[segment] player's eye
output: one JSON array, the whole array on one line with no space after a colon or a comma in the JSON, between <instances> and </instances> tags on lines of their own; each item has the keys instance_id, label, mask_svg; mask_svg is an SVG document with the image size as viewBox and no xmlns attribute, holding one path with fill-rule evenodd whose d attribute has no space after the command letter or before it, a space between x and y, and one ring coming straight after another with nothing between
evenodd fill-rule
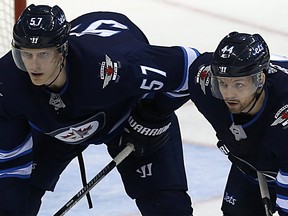
<instances>
[{"instance_id":1,"label":"player's eye","mask_svg":"<svg viewBox=\"0 0 288 216\"><path fill-rule=\"evenodd\" d=\"M237 87L239 89L245 87L245 84L243 83L237 82L239 83L235 83L234 85L236 89Z\"/></svg>"},{"instance_id":2,"label":"player's eye","mask_svg":"<svg viewBox=\"0 0 288 216\"><path fill-rule=\"evenodd\" d=\"M22 57L27 59L31 59L33 55L31 53L24 51L22 51L21 54Z\"/></svg>"},{"instance_id":3,"label":"player's eye","mask_svg":"<svg viewBox=\"0 0 288 216\"><path fill-rule=\"evenodd\" d=\"M219 86L223 87L227 87L227 84L222 80L218 80Z\"/></svg>"},{"instance_id":4,"label":"player's eye","mask_svg":"<svg viewBox=\"0 0 288 216\"><path fill-rule=\"evenodd\" d=\"M37 54L39 58L43 59L47 59L51 57L52 55L52 53L50 52L41 52Z\"/></svg>"}]
</instances>

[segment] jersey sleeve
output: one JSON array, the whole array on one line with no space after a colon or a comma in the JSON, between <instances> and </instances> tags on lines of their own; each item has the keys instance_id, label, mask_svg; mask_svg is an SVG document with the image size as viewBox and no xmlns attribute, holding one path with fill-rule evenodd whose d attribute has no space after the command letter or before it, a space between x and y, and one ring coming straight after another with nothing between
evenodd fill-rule
<instances>
[{"instance_id":1,"label":"jersey sleeve","mask_svg":"<svg viewBox=\"0 0 288 216\"><path fill-rule=\"evenodd\" d=\"M288 194L287 190L288 182L288 172L283 170L279 170L279 171L276 178L277 188L277 192L276 205L278 209L278 212L282 215L281 213L287 214L288 212Z\"/></svg>"},{"instance_id":2,"label":"jersey sleeve","mask_svg":"<svg viewBox=\"0 0 288 216\"><path fill-rule=\"evenodd\" d=\"M196 58L198 57L199 53L196 49L181 47L161 47L148 45L134 51L126 53L126 58L122 70L122 74L127 85L127 89L134 90L138 90L139 93L154 93L161 92L166 94L171 97L180 97L187 96L188 92L188 79L189 67ZM121 80L121 73L120 78Z\"/></svg>"},{"instance_id":3,"label":"jersey sleeve","mask_svg":"<svg viewBox=\"0 0 288 216\"><path fill-rule=\"evenodd\" d=\"M105 12L93 12L78 18L72 21L72 29L69 38L69 48L78 57L74 59L85 59L85 65L73 66L79 70L85 70L88 68L93 71L98 71L99 65L101 65L100 72L100 76L104 83L103 88L114 83L117 90L131 96L131 94L139 94L155 92L166 92L173 97L182 96L187 88L188 72L189 65L196 59L199 53L196 49L185 47L175 46L169 47L150 45L144 33L130 20L122 14ZM93 49L90 47L98 47Z\"/></svg>"},{"instance_id":4,"label":"jersey sleeve","mask_svg":"<svg viewBox=\"0 0 288 216\"><path fill-rule=\"evenodd\" d=\"M151 71L140 71L145 74L142 79L141 87L148 91L144 99L145 109L142 106L142 115L147 119L164 118L171 113L176 110L189 100L188 83L188 77L189 67L198 56L199 52L195 49L182 47L179 47L176 49L180 54L182 51L181 58L177 59L177 54L176 57L170 60L164 60L163 70L159 71L153 69L151 65L149 69L145 68ZM152 88L150 88L146 85L150 82ZM152 84L159 84L154 86L157 89L153 89ZM151 76L151 79L148 77ZM141 104L143 105L143 101ZM151 63L154 64L155 62Z\"/></svg>"},{"instance_id":5,"label":"jersey sleeve","mask_svg":"<svg viewBox=\"0 0 288 216\"><path fill-rule=\"evenodd\" d=\"M287 214L288 212L288 160L287 145L288 135L286 130L280 129L280 125L278 125L279 129L280 130L276 131L277 129L275 128L271 131L273 135L273 151L277 159L279 166L279 170L276 179L277 194L276 195L276 203L277 209L280 215L283 215L280 213L284 213Z\"/></svg>"},{"instance_id":6,"label":"jersey sleeve","mask_svg":"<svg viewBox=\"0 0 288 216\"><path fill-rule=\"evenodd\" d=\"M271 124L266 140L271 140L268 144L273 153L277 159L279 166L279 170L276 179L276 185L277 189L276 202L279 214L283 213L288 214L288 159L287 142L288 138L287 127L288 119L284 117L288 110L288 103L275 113L274 118ZM272 142L271 137L274 137Z\"/></svg>"},{"instance_id":7,"label":"jersey sleeve","mask_svg":"<svg viewBox=\"0 0 288 216\"><path fill-rule=\"evenodd\" d=\"M0 59L0 67L4 69L0 76L0 140L1 138L0 147L0 215L9 214L17 215L24 211L27 195L29 187L29 180L32 170L32 151L33 143L29 124L26 118L19 113L15 112L16 107L20 108L27 105L20 102L15 94L17 90L18 85L14 83L9 82L6 76L18 82L16 76L14 78L14 72L21 73L16 69L10 53ZM14 89L16 91L11 91L10 89Z\"/></svg>"},{"instance_id":8,"label":"jersey sleeve","mask_svg":"<svg viewBox=\"0 0 288 216\"><path fill-rule=\"evenodd\" d=\"M273 154L277 161L278 167L279 168L278 173L276 179L277 194L276 195L276 204L278 209L279 215L288 215L288 152L287 148L288 140L288 110L287 87L286 89L288 77L287 75L288 61L283 59L278 60L276 61L271 60L268 76L270 75L269 82L270 86L274 87L276 89L267 96L271 98L271 103L273 108L269 122L270 126L266 132L263 140L265 140L266 144Z\"/></svg>"}]
</instances>

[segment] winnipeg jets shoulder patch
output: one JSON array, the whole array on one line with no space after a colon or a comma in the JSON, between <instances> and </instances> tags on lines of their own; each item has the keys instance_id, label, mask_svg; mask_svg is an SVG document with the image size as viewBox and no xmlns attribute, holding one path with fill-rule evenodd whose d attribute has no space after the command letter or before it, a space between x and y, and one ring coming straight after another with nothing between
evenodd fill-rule
<instances>
[{"instance_id":1,"label":"winnipeg jets shoulder patch","mask_svg":"<svg viewBox=\"0 0 288 216\"><path fill-rule=\"evenodd\" d=\"M117 73L118 73L119 63L117 62L112 62L111 58L107 55L105 55L105 62L104 60L101 64L100 73L100 77L103 81L104 80L102 88L104 89L109 83L112 79L112 81L116 81L118 76Z\"/></svg>"},{"instance_id":2,"label":"winnipeg jets shoulder patch","mask_svg":"<svg viewBox=\"0 0 288 216\"><path fill-rule=\"evenodd\" d=\"M278 110L274 116L275 120L274 121L271 125L271 126L275 126L279 124L283 124L282 125L284 128L285 130L288 126L288 104L285 105Z\"/></svg>"}]
</instances>

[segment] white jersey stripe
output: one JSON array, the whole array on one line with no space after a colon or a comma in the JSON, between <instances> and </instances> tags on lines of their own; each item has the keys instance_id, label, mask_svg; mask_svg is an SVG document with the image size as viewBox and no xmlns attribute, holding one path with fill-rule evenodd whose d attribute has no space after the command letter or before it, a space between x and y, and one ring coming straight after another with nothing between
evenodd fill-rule
<instances>
[{"instance_id":1,"label":"white jersey stripe","mask_svg":"<svg viewBox=\"0 0 288 216\"><path fill-rule=\"evenodd\" d=\"M182 84L178 89L173 92L176 92L186 90L188 89L189 70L190 65L192 64L199 55L199 53L192 48L186 47L181 47L186 57L185 58L185 75L187 76L185 76Z\"/></svg>"},{"instance_id":2,"label":"white jersey stripe","mask_svg":"<svg viewBox=\"0 0 288 216\"><path fill-rule=\"evenodd\" d=\"M26 178L30 177L30 175L32 171L32 162L28 162L30 163L24 165L20 167L16 167L12 169L4 170L2 170L0 174L0 178L11 177Z\"/></svg>"},{"instance_id":3,"label":"white jersey stripe","mask_svg":"<svg viewBox=\"0 0 288 216\"><path fill-rule=\"evenodd\" d=\"M277 196L276 203L282 210L283 211L288 212L288 200L287 199L283 199L278 197Z\"/></svg>"},{"instance_id":4,"label":"white jersey stripe","mask_svg":"<svg viewBox=\"0 0 288 216\"><path fill-rule=\"evenodd\" d=\"M288 174L286 173L284 173L280 171L281 172L278 172L276 179L278 183L280 183L282 187L287 187L288 189Z\"/></svg>"},{"instance_id":5,"label":"white jersey stripe","mask_svg":"<svg viewBox=\"0 0 288 216\"><path fill-rule=\"evenodd\" d=\"M4 162L8 160L11 160L22 155L23 154L28 151L31 151L33 146L32 137L30 136L27 141L23 144L19 146L15 149L11 151L8 151L0 150L0 162Z\"/></svg>"}]
</instances>

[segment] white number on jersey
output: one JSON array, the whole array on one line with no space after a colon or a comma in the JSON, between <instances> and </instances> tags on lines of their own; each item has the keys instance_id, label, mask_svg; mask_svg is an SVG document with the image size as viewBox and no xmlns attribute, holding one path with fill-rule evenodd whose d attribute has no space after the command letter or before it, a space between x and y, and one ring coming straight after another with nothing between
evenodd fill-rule
<instances>
[{"instance_id":1,"label":"white number on jersey","mask_svg":"<svg viewBox=\"0 0 288 216\"><path fill-rule=\"evenodd\" d=\"M148 90L158 90L162 88L164 84L163 83L159 81L153 80L150 83L146 80L148 79L143 79L142 83L140 88ZM140 66L141 68L142 74L148 75L146 74L148 73L156 73L166 77L166 72L153 68L146 66Z\"/></svg>"},{"instance_id":2,"label":"white number on jersey","mask_svg":"<svg viewBox=\"0 0 288 216\"><path fill-rule=\"evenodd\" d=\"M128 29L128 27L114 20L99 20L92 23L83 31L79 33L73 32L70 33L70 35L74 35L78 37L79 37L86 34L95 35L102 37L108 37L120 32L121 30ZM100 29L101 24L105 24L109 25L114 28L118 28L119 30L120 31L114 30L104 29ZM76 30L80 25L76 25L73 29L70 30L72 31Z\"/></svg>"}]
</instances>

